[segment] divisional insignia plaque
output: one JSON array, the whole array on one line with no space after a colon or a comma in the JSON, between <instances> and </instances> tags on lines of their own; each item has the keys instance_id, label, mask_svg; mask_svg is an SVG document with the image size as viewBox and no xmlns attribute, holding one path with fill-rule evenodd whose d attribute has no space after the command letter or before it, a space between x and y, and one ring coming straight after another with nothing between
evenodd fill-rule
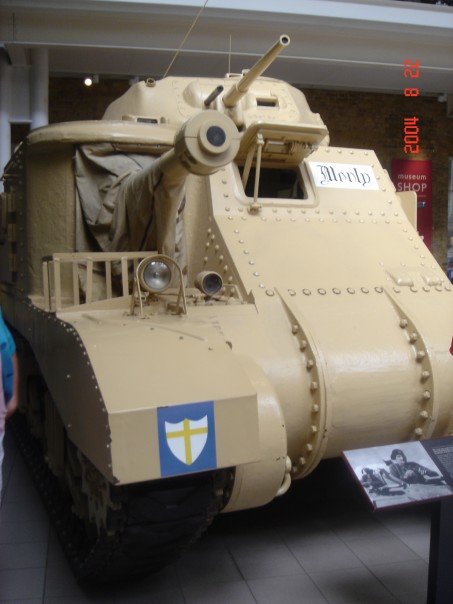
<instances>
[{"instance_id":1,"label":"divisional insignia plaque","mask_svg":"<svg viewBox=\"0 0 453 604\"><path fill-rule=\"evenodd\" d=\"M215 428L214 415L214 401L178 405L171 407L162 407L157 409L159 448L161 473L162 477L202 471L216 468L217 463L216 458Z\"/></svg>"}]
</instances>

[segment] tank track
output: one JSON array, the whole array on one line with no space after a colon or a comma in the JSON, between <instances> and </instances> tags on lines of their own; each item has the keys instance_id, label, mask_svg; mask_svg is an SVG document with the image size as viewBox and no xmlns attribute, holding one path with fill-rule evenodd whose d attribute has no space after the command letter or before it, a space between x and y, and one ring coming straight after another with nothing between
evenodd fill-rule
<instances>
[{"instance_id":1,"label":"tank track","mask_svg":"<svg viewBox=\"0 0 453 604\"><path fill-rule=\"evenodd\" d=\"M55 526L60 540L76 577L81 584L87 586L123 580L129 577L152 573L171 563L188 547L195 542L226 503L225 493L233 477L232 469L120 487L111 486L111 500L120 504L118 510L109 510L106 529L99 534L95 524L84 522L72 512L72 498L61 482L50 470L45 460L40 442L28 431L25 417L17 412L10 422L18 444Z\"/></svg>"}]
</instances>

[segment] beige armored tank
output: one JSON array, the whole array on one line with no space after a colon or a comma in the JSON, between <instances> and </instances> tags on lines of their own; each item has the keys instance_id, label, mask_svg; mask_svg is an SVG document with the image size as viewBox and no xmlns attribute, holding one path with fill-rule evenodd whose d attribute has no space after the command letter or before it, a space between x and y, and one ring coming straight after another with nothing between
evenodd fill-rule
<instances>
[{"instance_id":1,"label":"beige armored tank","mask_svg":"<svg viewBox=\"0 0 453 604\"><path fill-rule=\"evenodd\" d=\"M398 194L373 151L330 147L327 129L319 115L311 112L302 93L284 82L260 76L265 68L290 41L284 36L249 72L217 79L174 77L139 82L108 107L103 120L52 125L32 132L7 165L2 199L1 302L5 318L14 329L22 368L21 412L16 426L78 578L93 582L156 569L169 562L199 535L217 513L261 506L289 490L292 481L308 475L322 459L340 455L342 450L445 435L453 430L453 358L449 350L453 331L453 296L449 282L416 231L415 194ZM27 421L31 438L20 426Z\"/></svg>"}]
</instances>

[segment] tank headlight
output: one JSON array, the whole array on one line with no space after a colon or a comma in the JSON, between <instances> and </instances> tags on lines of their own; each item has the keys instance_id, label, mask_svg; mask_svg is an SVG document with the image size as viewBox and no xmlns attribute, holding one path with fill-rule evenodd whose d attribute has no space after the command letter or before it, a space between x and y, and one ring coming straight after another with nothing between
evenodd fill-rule
<instances>
[{"instance_id":1,"label":"tank headlight","mask_svg":"<svg viewBox=\"0 0 453 604\"><path fill-rule=\"evenodd\" d=\"M195 284L197 288L201 290L204 294L208 296L212 296L216 295L220 291L223 286L223 281L221 276L217 273L213 271L203 271L198 274L195 280Z\"/></svg>"},{"instance_id":2,"label":"tank headlight","mask_svg":"<svg viewBox=\"0 0 453 604\"><path fill-rule=\"evenodd\" d=\"M171 266L161 259L151 259L141 267L140 273L139 277L144 288L153 293L160 293L164 291L169 287L172 280L172 271Z\"/></svg>"}]
</instances>

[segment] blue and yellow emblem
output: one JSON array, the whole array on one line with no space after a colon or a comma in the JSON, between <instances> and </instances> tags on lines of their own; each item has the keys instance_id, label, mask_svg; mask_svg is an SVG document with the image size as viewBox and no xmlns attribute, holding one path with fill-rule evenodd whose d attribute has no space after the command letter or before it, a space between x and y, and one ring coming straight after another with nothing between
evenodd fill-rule
<instances>
[{"instance_id":1,"label":"blue and yellow emblem","mask_svg":"<svg viewBox=\"0 0 453 604\"><path fill-rule=\"evenodd\" d=\"M161 407L157 409L158 432L161 476L163 477L202 471L216 468L217 464L216 459L214 408L213 401L180 405L169 407Z\"/></svg>"}]
</instances>

